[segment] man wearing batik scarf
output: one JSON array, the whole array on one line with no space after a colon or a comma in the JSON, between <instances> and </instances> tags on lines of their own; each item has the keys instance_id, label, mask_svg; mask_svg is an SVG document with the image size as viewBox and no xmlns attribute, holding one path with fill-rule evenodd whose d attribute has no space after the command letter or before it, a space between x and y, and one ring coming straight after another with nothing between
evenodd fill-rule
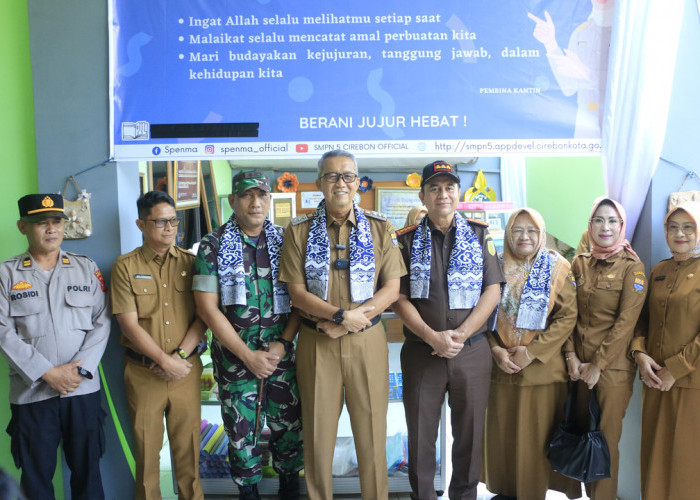
<instances>
[{"instance_id":1,"label":"man wearing batik scarf","mask_svg":"<svg viewBox=\"0 0 700 500\"><path fill-rule=\"evenodd\" d=\"M388 396L388 350L384 328L379 320L381 314L398 296L400 277L406 273L398 248L394 231L384 215L359 209L353 200L360 184L354 156L344 151L330 151L321 157L316 184L325 197L314 213L293 219L285 235L279 279L286 282L294 305L303 313L297 352L297 366L302 409L306 485L310 498L329 500L333 498L332 466L338 419L345 400L354 433L362 498L384 499L388 497L387 465L385 449Z\"/></svg>"},{"instance_id":2,"label":"man wearing batik scarf","mask_svg":"<svg viewBox=\"0 0 700 500\"><path fill-rule=\"evenodd\" d=\"M247 500L259 499L257 485L262 477L261 450L258 443L265 421L270 429L269 447L275 471L280 475L279 497L283 500L299 499L299 472L303 465L301 435L300 407L294 361L294 340L300 325L297 312L290 313L290 301L285 285L278 280L282 239L282 230L267 219L271 201L269 181L263 173L254 170L235 174L229 200L234 212L228 222L202 239L195 262L193 289L198 313L213 332L212 351L215 378L218 383L224 426L229 438L229 459L232 478L240 490L239 498Z\"/></svg>"},{"instance_id":3,"label":"man wearing batik scarf","mask_svg":"<svg viewBox=\"0 0 700 500\"><path fill-rule=\"evenodd\" d=\"M449 486L449 497L456 499L475 499L480 472L481 446L491 370L490 347L485 337L486 321L500 300L500 285L504 280L496 255L495 247L485 223L466 219L455 212L460 196L460 179L449 162L437 161L424 167L419 197L428 210L427 216L417 225L409 226L397 232L402 257L410 273L401 280L400 297L393 307L403 321L405 340L401 354L403 378L403 397L408 431L409 475L413 498L435 499L436 442L442 406L446 391L449 396L454 444L452 452L453 473Z\"/></svg>"}]
</instances>

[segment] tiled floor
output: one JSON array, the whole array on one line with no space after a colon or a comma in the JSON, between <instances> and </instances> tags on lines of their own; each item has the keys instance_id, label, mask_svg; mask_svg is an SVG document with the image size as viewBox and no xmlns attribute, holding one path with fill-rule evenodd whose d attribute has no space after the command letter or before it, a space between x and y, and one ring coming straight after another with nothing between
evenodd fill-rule
<instances>
[{"instance_id":1,"label":"tiled floor","mask_svg":"<svg viewBox=\"0 0 700 500\"><path fill-rule=\"evenodd\" d=\"M487 490L485 485L483 483L479 485L477 500L490 500L494 495ZM568 498L564 494L557 492L549 491L546 497L546 500L565 500ZM389 494L389 500L410 500L410 496L407 494ZM231 496L211 495L205 495L206 500L216 500L231 499ZM358 497L349 495L335 495L334 498L341 500L362 500ZM163 496L163 500L176 500L176 497ZM273 496L268 497L262 497L272 499L277 497ZM448 499L447 495L446 495L441 498L443 499ZM584 493L583 499L587 499L587 498Z\"/></svg>"}]
</instances>

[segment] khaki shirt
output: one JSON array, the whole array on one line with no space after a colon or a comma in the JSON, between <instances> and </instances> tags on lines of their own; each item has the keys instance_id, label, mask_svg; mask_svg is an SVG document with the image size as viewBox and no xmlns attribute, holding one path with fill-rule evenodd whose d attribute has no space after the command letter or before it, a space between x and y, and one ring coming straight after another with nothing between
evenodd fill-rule
<instances>
[{"instance_id":1,"label":"khaki shirt","mask_svg":"<svg viewBox=\"0 0 700 500\"><path fill-rule=\"evenodd\" d=\"M40 268L27 252L0 264L0 348L9 365L10 391L10 403L17 404L33 403L55 397L60 395L40 378L50 368L79 360L83 360L82 367L93 375L92 379L83 379L77 390L61 397L70 397L93 393L100 389L98 365L106 347L110 332L110 317L104 280L95 263L89 257L61 251L55 267L50 274Z\"/></svg>"},{"instance_id":2,"label":"khaki shirt","mask_svg":"<svg viewBox=\"0 0 700 500\"><path fill-rule=\"evenodd\" d=\"M456 223L454 217L449 230L445 235L428 219L428 226L431 231L431 260L429 297L425 299L410 299L410 276L406 275L401 280L400 293L408 297L410 301L416 308L424 322L431 328L437 331L442 331L458 328L469 316L473 309L449 309L447 271L456 233ZM474 231L481 246L483 261L482 291L490 285L504 283L504 278L498 260L493 242L486 225L476 222L470 222L470 226ZM399 239L402 257L407 268L410 268L411 254L416 226L411 229L406 228L400 231ZM424 342L424 341L404 325L404 335L408 341ZM474 331L473 336L486 331L486 323Z\"/></svg>"},{"instance_id":3,"label":"khaki shirt","mask_svg":"<svg viewBox=\"0 0 700 500\"><path fill-rule=\"evenodd\" d=\"M373 240L375 263L375 291L388 281L399 278L407 273L397 245L395 233L390 223L377 214L370 212L366 212ZM307 241L313 215L309 214L306 219L298 218L292 221L285 233L280 262L280 280L287 283L306 284L305 263ZM331 262L339 258L350 259L349 237L352 226L356 226L355 214L352 210L350 215L342 226L330 215L326 216L329 242L331 248L330 255ZM352 302L350 295L350 269L334 269L332 265L329 272L328 291L328 303L343 309L352 309L360 305L360 302ZM316 320L320 319L300 310L302 316ZM346 245L344 249L335 249L336 244Z\"/></svg>"},{"instance_id":4,"label":"khaki shirt","mask_svg":"<svg viewBox=\"0 0 700 500\"><path fill-rule=\"evenodd\" d=\"M137 312L139 325L150 334L153 339L165 353L170 353L178 347L186 334L189 327L195 319L195 309L192 288L192 276L195 256L187 251L173 245L163 260L153 250L145 245L119 257L114 263L111 278L112 314ZM127 347L136 351L132 343L122 334L121 343Z\"/></svg>"},{"instance_id":5,"label":"khaki shirt","mask_svg":"<svg viewBox=\"0 0 700 500\"><path fill-rule=\"evenodd\" d=\"M660 365L665 365L676 380L675 387L700 389L700 374L697 370L700 364L700 258L692 258L682 262L676 262L671 259L663 260L652 269L649 281L649 292L634 333L635 337L629 349L646 352Z\"/></svg>"},{"instance_id":6,"label":"khaki shirt","mask_svg":"<svg viewBox=\"0 0 700 500\"><path fill-rule=\"evenodd\" d=\"M534 358L533 362L518 373L508 374L502 371L494 361L491 380L496 383L511 384L523 386L540 385L568 381L568 376L564 358L561 354L561 347L566 338L570 336L576 320L576 290L569 274L555 298L549 297L555 301L547 317L545 329L539 331L527 346L528 350ZM488 338L491 346L499 345L496 331L491 333ZM560 256L567 268L569 264Z\"/></svg>"},{"instance_id":7,"label":"khaki shirt","mask_svg":"<svg viewBox=\"0 0 700 500\"><path fill-rule=\"evenodd\" d=\"M605 260L598 260L589 253L577 256L571 266L577 288L578 317L575 331L564 347L564 351L575 351L582 362L590 362L602 370L617 370L634 371L635 367L633 361L627 356L634 328L644 303L648 287L643 263L625 250Z\"/></svg>"}]
</instances>

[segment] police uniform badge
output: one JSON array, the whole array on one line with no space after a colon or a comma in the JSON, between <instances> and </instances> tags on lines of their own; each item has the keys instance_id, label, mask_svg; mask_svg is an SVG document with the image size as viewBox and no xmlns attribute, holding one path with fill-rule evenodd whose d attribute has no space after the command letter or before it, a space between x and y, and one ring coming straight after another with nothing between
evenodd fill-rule
<instances>
[{"instance_id":1,"label":"police uniform badge","mask_svg":"<svg viewBox=\"0 0 700 500\"><path fill-rule=\"evenodd\" d=\"M644 291L645 286L646 282L644 273L640 271L634 273L634 281L633 286L636 292L640 293Z\"/></svg>"},{"instance_id":2,"label":"police uniform badge","mask_svg":"<svg viewBox=\"0 0 700 500\"><path fill-rule=\"evenodd\" d=\"M99 269L94 272L94 273L100 284L100 287L102 291L106 293L107 289L104 278L100 270Z\"/></svg>"},{"instance_id":3,"label":"police uniform badge","mask_svg":"<svg viewBox=\"0 0 700 500\"><path fill-rule=\"evenodd\" d=\"M17 291L21 291L26 290L32 287L33 286L29 283L24 281L19 281L11 287L11 290Z\"/></svg>"}]
</instances>

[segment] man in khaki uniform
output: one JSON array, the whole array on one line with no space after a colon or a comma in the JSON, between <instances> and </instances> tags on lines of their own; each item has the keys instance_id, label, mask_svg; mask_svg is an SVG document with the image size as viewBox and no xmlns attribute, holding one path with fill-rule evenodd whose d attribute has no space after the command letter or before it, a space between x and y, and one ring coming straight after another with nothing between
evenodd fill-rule
<instances>
[{"instance_id":1,"label":"man in khaki uniform","mask_svg":"<svg viewBox=\"0 0 700 500\"><path fill-rule=\"evenodd\" d=\"M163 439L163 418L165 414L175 474L181 499L203 499L198 465L200 434L200 378L202 367L199 357L199 345L206 327L196 316L191 288L194 255L174 245L178 222L172 198L161 191L151 191L141 196L137 202L139 218L136 222L144 237L144 245L116 259L112 272L112 308L123 334L122 342L126 348L125 387L134 433L136 469L135 499L160 499L159 455Z\"/></svg>"},{"instance_id":2,"label":"man in khaki uniform","mask_svg":"<svg viewBox=\"0 0 700 500\"><path fill-rule=\"evenodd\" d=\"M394 230L383 215L364 211L353 204L353 198L360 184L354 156L343 150L325 153L319 162L319 176L316 182L324 197L316 212L293 220L285 234L280 269L280 280L286 282L294 305L302 311L302 321L297 348L297 375L302 405L305 475L309 498L329 499L333 498L332 465L338 419L345 399L353 428L363 498L382 499L388 497L387 467L385 450L388 395L388 350L384 328L379 321L380 314L398 298L399 280L406 272L398 249Z\"/></svg>"}]
</instances>

